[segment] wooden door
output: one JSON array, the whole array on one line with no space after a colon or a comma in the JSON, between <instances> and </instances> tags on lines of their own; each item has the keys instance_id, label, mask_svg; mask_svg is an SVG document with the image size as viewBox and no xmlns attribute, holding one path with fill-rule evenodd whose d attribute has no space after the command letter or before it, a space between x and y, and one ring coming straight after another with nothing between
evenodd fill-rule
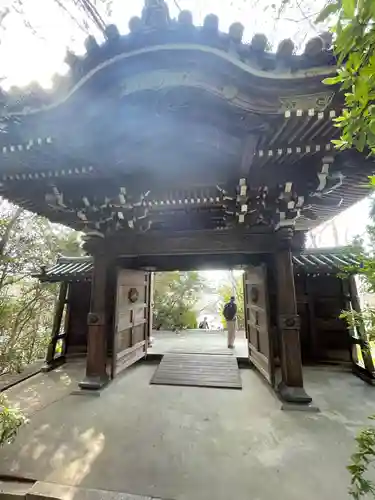
<instances>
[{"instance_id":1,"label":"wooden door","mask_svg":"<svg viewBox=\"0 0 375 500\"><path fill-rule=\"evenodd\" d=\"M151 273L138 270L117 269L116 303L114 333L112 368L112 377L133 364L140 359L146 356L150 333L150 328L152 315L151 306Z\"/></svg>"},{"instance_id":2,"label":"wooden door","mask_svg":"<svg viewBox=\"0 0 375 500\"><path fill-rule=\"evenodd\" d=\"M271 332L269 324L268 298L266 268L264 264L260 266L252 266L246 269L244 273L244 291L245 311L246 333L249 351L249 358L254 365L270 384L274 386L275 380L274 357Z\"/></svg>"}]
</instances>

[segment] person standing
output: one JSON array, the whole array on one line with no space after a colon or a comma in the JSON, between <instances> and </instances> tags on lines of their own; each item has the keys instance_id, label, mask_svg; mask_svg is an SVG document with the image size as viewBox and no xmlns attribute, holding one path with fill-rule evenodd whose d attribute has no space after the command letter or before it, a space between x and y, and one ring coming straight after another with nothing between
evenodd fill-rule
<instances>
[{"instance_id":1,"label":"person standing","mask_svg":"<svg viewBox=\"0 0 375 500\"><path fill-rule=\"evenodd\" d=\"M204 317L203 321L199 323L199 329L209 330L209 326L208 324L207 317Z\"/></svg>"},{"instance_id":2,"label":"person standing","mask_svg":"<svg viewBox=\"0 0 375 500\"><path fill-rule=\"evenodd\" d=\"M235 302L235 298L236 297L232 296L229 302L225 304L223 314L227 324L228 336L228 348L233 349L236 335L237 306Z\"/></svg>"}]
</instances>

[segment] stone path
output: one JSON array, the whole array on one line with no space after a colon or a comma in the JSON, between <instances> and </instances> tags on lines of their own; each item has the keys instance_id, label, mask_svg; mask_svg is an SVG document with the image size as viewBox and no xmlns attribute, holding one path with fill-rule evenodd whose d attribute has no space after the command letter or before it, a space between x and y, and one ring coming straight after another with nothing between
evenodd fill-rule
<instances>
[{"instance_id":1,"label":"stone path","mask_svg":"<svg viewBox=\"0 0 375 500\"><path fill-rule=\"evenodd\" d=\"M223 331L184 330L178 334L168 331L157 331L153 330L152 336L154 340L151 348L149 348L149 353L161 355L171 351L190 352L205 352L210 353L216 350L232 352L239 358L248 358L247 343L244 332L237 332L235 347L234 351L227 349L227 332Z\"/></svg>"},{"instance_id":2,"label":"stone path","mask_svg":"<svg viewBox=\"0 0 375 500\"><path fill-rule=\"evenodd\" d=\"M141 363L126 371L104 390L100 397L74 396L69 394L83 374L83 364L69 364L50 374L40 374L7 391L11 400L20 404L30 416L30 423L22 429L15 443L0 450L0 474L13 474L49 483L74 487L123 492L135 495L173 500L275 500L326 500L347 498L348 476L346 466L354 445L353 439L359 428L366 424L368 415L375 414L375 390L350 374L336 369L305 369L306 386L322 413L285 412L280 410L280 403L255 371L250 369L242 370L243 391L155 386L149 384L156 365Z\"/></svg>"}]
</instances>

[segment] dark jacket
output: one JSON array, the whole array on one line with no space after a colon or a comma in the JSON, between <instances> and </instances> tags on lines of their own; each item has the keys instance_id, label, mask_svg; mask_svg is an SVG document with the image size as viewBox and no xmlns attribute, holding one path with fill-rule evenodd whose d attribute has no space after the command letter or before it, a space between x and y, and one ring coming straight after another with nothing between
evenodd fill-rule
<instances>
[{"instance_id":1,"label":"dark jacket","mask_svg":"<svg viewBox=\"0 0 375 500\"><path fill-rule=\"evenodd\" d=\"M231 301L226 304L225 305L223 311L224 318L228 321L232 321L236 319L237 310L237 306L235 302Z\"/></svg>"}]
</instances>

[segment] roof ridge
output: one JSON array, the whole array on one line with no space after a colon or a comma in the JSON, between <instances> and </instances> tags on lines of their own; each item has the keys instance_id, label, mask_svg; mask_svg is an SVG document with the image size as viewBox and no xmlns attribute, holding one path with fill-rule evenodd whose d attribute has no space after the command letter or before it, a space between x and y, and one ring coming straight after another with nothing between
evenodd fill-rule
<instances>
[{"instance_id":1,"label":"roof ridge","mask_svg":"<svg viewBox=\"0 0 375 500\"><path fill-rule=\"evenodd\" d=\"M250 42L243 41L244 27L240 22L233 22L226 33L219 30L219 17L213 13L206 15L202 25L194 25L192 12L188 10L181 11L176 19L170 17L167 4L160 0L157 5L146 5L143 10L141 16L134 16L129 21L129 34L121 34L115 24L106 25L104 29L105 43L100 43L90 34L85 41L86 54L79 56L68 49L65 60L70 69L67 75L56 74L53 79L54 83L52 90L45 90L36 81L23 88L13 87L7 92L0 90L1 105L0 115L8 116L46 109L53 104L55 95L64 95L97 67L121 54L141 52L150 47L173 46L177 44L206 47L232 56L234 60L242 63L249 68L258 69L264 73L264 77L274 74L280 77L284 73L306 72L301 76L310 77L312 68L329 69L327 74L334 70L336 59L332 50L332 35L328 32L320 33L306 42L303 54L295 54L295 43L289 38L282 40L275 52L269 51L269 41L264 33L255 33Z\"/></svg>"},{"instance_id":2,"label":"roof ridge","mask_svg":"<svg viewBox=\"0 0 375 500\"><path fill-rule=\"evenodd\" d=\"M343 246L329 247L311 248L302 249L304 250L301 252L293 252L294 255L298 255L319 254L336 254L334 253L340 254L344 252L351 252L349 251L353 249L350 245L347 245Z\"/></svg>"},{"instance_id":3,"label":"roof ridge","mask_svg":"<svg viewBox=\"0 0 375 500\"><path fill-rule=\"evenodd\" d=\"M83 261L81 262L89 261L93 260L93 257L90 255L86 255L88 256L62 256L58 257L57 261L55 265L58 264L66 262L78 262Z\"/></svg>"}]
</instances>

